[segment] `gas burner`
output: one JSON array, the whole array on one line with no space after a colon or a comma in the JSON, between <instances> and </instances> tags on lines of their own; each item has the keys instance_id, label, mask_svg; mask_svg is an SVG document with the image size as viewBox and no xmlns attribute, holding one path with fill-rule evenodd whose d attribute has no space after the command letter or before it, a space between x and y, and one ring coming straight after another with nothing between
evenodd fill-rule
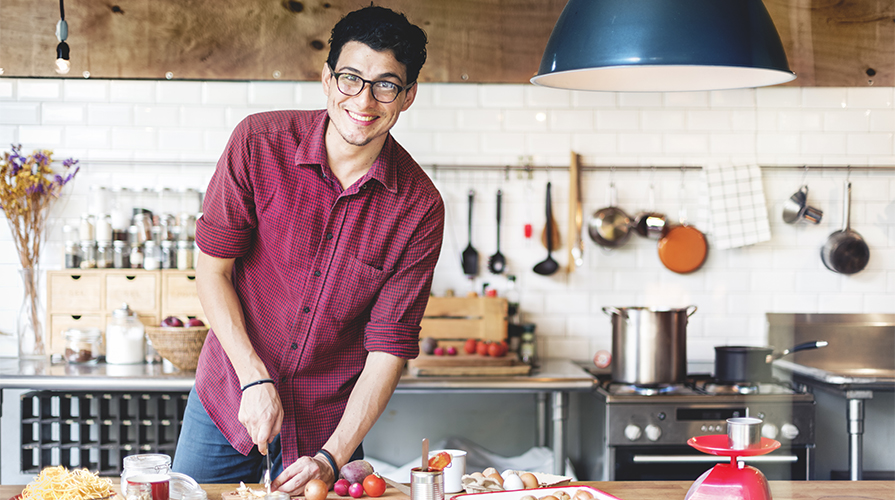
<instances>
[{"instance_id":1,"label":"gas burner","mask_svg":"<svg viewBox=\"0 0 895 500\"><path fill-rule=\"evenodd\" d=\"M760 384L744 383L727 384L720 382L710 382L705 384L702 388L704 391L710 394L744 394L742 395L757 394L760 392Z\"/></svg>"},{"instance_id":2,"label":"gas burner","mask_svg":"<svg viewBox=\"0 0 895 500\"><path fill-rule=\"evenodd\" d=\"M607 389L610 394L617 395L639 395L644 396L665 395L690 394L694 393L692 389L684 385L667 384L649 385L640 385L610 382Z\"/></svg>"}]
</instances>

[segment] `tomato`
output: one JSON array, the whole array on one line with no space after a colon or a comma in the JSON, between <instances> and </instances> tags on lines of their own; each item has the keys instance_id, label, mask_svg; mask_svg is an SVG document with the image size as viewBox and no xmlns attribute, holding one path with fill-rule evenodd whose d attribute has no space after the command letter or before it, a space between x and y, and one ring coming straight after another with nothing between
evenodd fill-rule
<instances>
[{"instance_id":1,"label":"tomato","mask_svg":"<svg viewBox=\"0 0 895 500\"><path fill-rule=\"evenodd\" d=\"M503 356L503 349L499 343L491 343L488 347L488 354L492 357L499 357Z\"/></svg>"},{"instance_id":2,"label":"tomato","mask_svg":"<svg viewBox=\"0 0 895 500\"><path fill-rule=\"evenodd\" d=\"M375 473L367 476L363 481L363 488L367 495L371 497L378 497L382 495L386 489L386 482L379 474Z\"/></svg>"},{"instance_id":3,"label":"tomato","mask_svg":"<svg viewBox=\"0 0 895 500\"><path fill-rule=\"evenodd\" d=\"M328 494L329 489L326 483L319 479L312 479L305 485L304 494L306 500L325 500Z\"/></svg>"},{"instance_id":4,"label":"tomato","mask_svg":"<svg viewBox=\"0 0 895 500\"><path fill-rule=\"evenodd\" d=\"M487 356L489 351L489 347L488 343L481 341L480 340L477 344L477 353L480 355Z\"/></svg>"},{"instance_id":5,"label":"tomato","mask_svg":"<svg viewBox=\"0 0 895 500\"><path fill-rule=\"evenodd\" d=\"M473 338L469 338L471 339L467 339L464 345L464 351L468 354L475 354L477 351L477 340Z\"/></svg>"}]
</instances>

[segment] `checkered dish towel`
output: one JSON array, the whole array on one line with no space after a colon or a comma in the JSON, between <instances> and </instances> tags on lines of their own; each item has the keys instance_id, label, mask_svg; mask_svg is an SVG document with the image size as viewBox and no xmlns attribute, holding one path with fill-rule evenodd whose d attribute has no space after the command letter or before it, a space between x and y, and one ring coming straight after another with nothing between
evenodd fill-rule
<instances>
[{"instance_id":1,"label":"checkered dish towel","mask_svg":"<svg viewBox=\"0 0 895 500\"><path fill-rule=\"evenodd\" d=\"M756 165L737 166L729 165L708 165L704 169L708 190L712 227L713 247L719 249L736 248L770 240L771 236L769 227L767 206L763 190L761 169Z\"/></svg>"}]
</instances>

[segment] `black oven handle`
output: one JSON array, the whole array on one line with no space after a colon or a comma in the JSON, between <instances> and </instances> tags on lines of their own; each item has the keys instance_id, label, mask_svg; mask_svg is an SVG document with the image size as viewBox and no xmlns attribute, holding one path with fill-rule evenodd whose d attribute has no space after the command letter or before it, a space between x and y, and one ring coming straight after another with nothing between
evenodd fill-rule
<instances>
[{"instance_id":1,"label":"black oven handle","mask_svg":"<svg viewBox=\"0 0 895 500\"><path fill-rule=\"evenodd\" d=\"M634 455L631 460L635 463L715 463L728 462L730 458L706 455ZM794 463L798 462L799 458L793 455L776 455L773 456L738 457L738 461L751 462L778 463Z\"/></svg>"}]
</instances>

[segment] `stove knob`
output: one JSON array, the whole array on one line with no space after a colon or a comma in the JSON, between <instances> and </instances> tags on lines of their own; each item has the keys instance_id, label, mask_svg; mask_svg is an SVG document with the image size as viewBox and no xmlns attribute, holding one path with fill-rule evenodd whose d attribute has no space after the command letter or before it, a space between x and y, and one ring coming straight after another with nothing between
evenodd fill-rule
<instances>
[{"instance_id":1,"label":"stove knob","mask_svg":"<svg viewBox=\"0 0 895 500\"><path fill-rule=\"evenodd\" d=\"M625 427L624 432L625 436L631 441L636 441L641 437L642 433L641 428L634 424L630 424Z\"/></svg>"},{"instance_id":2,"label":"stove knob","mask_svg":"<svg viewBox=\"0 0 895 500\"><path fill-rule=\"evenodd\" d=\"M649 440L654 442L659 440L662 435L662 430L657 426L652 424L646 425L645 432L646 436Z\"/></svg>"},{"instance_id":3,"label":"stove knob","mask_svg":"<svg viewBox=\"0 0 895 500\"><path fill-rule=\"evenodd\" d=\"M771 439L776 439L778 434L778 430L775 424L763 424L761 430L761 435L766 438Z\"/></svg>"},{"instance_id":4,"label":"stove knob","mask_svg":"<svg viewBox=\"0 0 895 500\"><path fill-rule=\"evenodd\" d=\"M788 440L792 440L799 436L799 429L793 424L788 423L782 425L780 430L783 437Z\"/></svg>"}]
</instances>

